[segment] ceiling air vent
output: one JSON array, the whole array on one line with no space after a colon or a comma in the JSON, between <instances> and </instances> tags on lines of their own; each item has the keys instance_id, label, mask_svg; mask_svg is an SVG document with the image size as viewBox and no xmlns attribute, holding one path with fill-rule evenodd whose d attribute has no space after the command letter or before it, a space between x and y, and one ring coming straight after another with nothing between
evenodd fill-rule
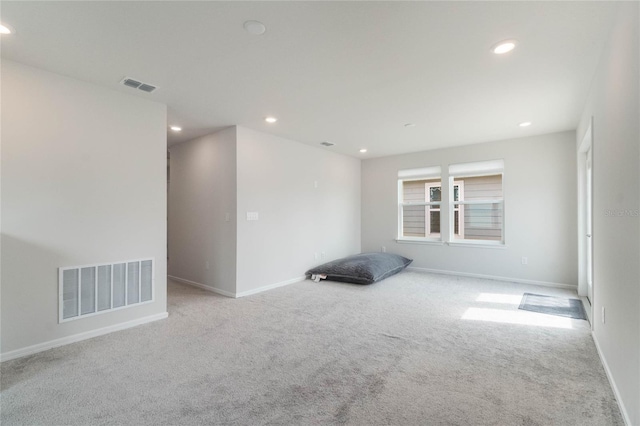
<instances>
[{"instance_id":1,"label":"ceiling air vent","mask_svg":"<svg viewBox=\"0 0 640 426\"><path fill-rule=\"evenodd\" d=\"M157 89L155 88L157 87L148 84L144 84L144 83L137 88L140 90L150 93Z\"/></svg>"},{"instance_id":2,"label":"ceiling air vent","mask_svg":"<svg viewBox=\"0 0 640 426\"><path fill-rule=\"evenodd\" d=\"M129 78L125 78L122 82L124 85L129 87L136 88L140 87L143 84L140 82Z\"/></svg>"},{"instance_id":3,"label":"ceiling air vent","mask_svg":"<svg viewBox=\"0 0 640 426\"><path fill-rule=\"evenodd\" d=\"M336 144L326 141L324 141L320 143L322 145L328 147L333 146Z\"/></svg>"},{"instance_id":4,"label":"ceiling air vent","mask_svg":"<svg viewBox=\"0 0 640 426\"><path fill-rule=\"evenodd\" d=\"M156 90L158 88L157 87L147 83L141 82L137 80L127 77L126 77L120 82L124 85L132 88L141 90L145 92L150 93Z\"/></svg>"}]
</instances>

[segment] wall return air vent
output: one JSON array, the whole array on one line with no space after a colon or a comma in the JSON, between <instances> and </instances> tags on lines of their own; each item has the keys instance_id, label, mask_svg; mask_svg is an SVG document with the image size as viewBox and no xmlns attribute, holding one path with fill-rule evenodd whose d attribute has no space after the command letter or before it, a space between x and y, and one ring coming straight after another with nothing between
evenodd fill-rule
<instances>
[{"instance_id":1,"label":"wall return air vent","mask_svg":"<svg viewBox=\"0 0 640 426\"><path fill-rule=\"evenodd\" d=\"M157 88L157 86L142 82L138 80L129 77L125 77L121 82L123 85L149 93L154 92Z\"/></svg>"},{"instance_id":2,"label":"wall return air vent","mask_svg":"<svg viewBox=\"0 0 640 426\"><path fill-rule=\"evenodd\" d=\"M59 323L117 310L154 301L154 259L143 259L118 262L110 264L100 264L59 268Z\"/></svg>"}]
</instances>

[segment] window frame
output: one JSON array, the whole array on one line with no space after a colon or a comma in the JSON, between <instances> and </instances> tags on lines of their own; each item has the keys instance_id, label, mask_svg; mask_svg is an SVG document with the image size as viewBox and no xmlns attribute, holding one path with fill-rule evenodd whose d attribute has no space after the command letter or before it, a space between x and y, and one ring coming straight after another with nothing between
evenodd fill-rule
<instances>
[{"instance_id":1,"label":"window frame","mask_svg":"<svg viewBox=\"0 0 640 426\"><path fill-rule=\"evenodd\" d=\"M449 200L455 201L455 185L459 187L458 191L459 197L460 198L464 199L464 181L456 180L454 179L449 181L453 183L450 186L452 192ZM459 237L464 238L464 206L462 205L457 209L458 213L458 233ZM450 230L453 236L455 236L455 211L456 213L455 202L454 203L451 209L452 213L452 217L450 221L453 225ZM450 240L454 240L451 237Z\"/></svg>"},{"instance_id":2,"label":"window frame","mask_svg":"<svg viewBox=\"0 0 640 426\"><path fill-rule=\"evenodd\" d=\"M478 161L465 163L449 164L447 177L443 177L442 166L432 166L419 169L398 170L397 203L397 243L443 245L492 248L499 249L506 249L506 215L504 159ZM465 206L475 204L496 204L500 204L502 215L501 236L500 240L478 239L466 239L464 224ZM469 178L496 175L501 175L501 199L482 199L465 201L465 188L464 178ZM403 203L404 191L403 182L418 180L439 180L441 189L441 202L421 202ZM425 206L425 237L404 236L404 206ZM440 213L440 234L436 236L426 236L429 229L426 222L430 221L429 206L438 206ZM457 185L459 189L459 201L454 201L454 192ZM458 211L458 234L455 234L455 215ZM425 200L427 200L428 190L425 184ZM442 226L446 221L447 229ZM431 186L437 186L434 181ZM460 205L456 210L455 204ZM442 214L446 215L444 220Z\"/></svg>"},{"instance_id":3,"label":"window frame","mask_svg":"<svg viewBox=\"0 0 640 426\"><path fill-rule=\"evenodd\" d=\"M454 209L454 218L450 223L454 223L453 230L453 234L463 238L464 236L464 223L463 219L464 211L464 207ZM434 182L425 184L425 200L430 198L430 192L431 188L440 188L441 192L441 200L437 210L442 216L442 203L443 205L442 195L444 194L442 186L442 180L439 182ZM425 210L425 234L433 235L430 228L431 226L430 214L434 209ZM460 197L464 197L464 182L459 180L453 180L453 189L455 195L455 187L458 186L458 192ZM455 233L455 212L458 212L458 234ZM439 235L442 235L442 229L441 227ZM451 195L451 199L454 199L454 195Z\"/></svg>"},{"instance_id":4,"label":"window frame","mask_svg":"<svg viewBox=\"0 0 640 426\"><path fill-rule=\"evenodd\" d=\"M453 223L455 206L457 203L460 207L461 212L465 210L464 206L483 204L499 204L501 209L502 217L501 236L500 240L478 239L466 239L463 232L462 237L456 238L453 232L455 227L450 227L448 244L452 245L485 246L491 246L504 247L506 244L506 221L504 160L494 160L490 161L484 161L449 165L449 213L450 223ZM460 180L464 182L464 178L470 178L501 175L501 198L465 200L462 195L460 200L456 201L454 199L453 189L456 180ZM461 230L464 226L464 219L459 226ZM460 213L458 218L460 219L464 213ZM455 171L456 168L461 171Z\"/></svg>"},{"instance_id":5,"label":"window frame","mask_svg":"<svg viewBox=\"0 0 640 426\"><path fill-rule=\"evenodd\" d=\"M442 188L442 170L441 166L431 166L426 168L401 170L398 171L397 195L398 206L397 227L397 237L396 241L401 242L426 243L431 243L442 244L443 240L443 236L442 227L437 237L427 236L427 221L431 220L428 213L432 206L438 206L441 215L442 215L443 203L442 195L444 195ZM441 200L438 202L415 202L405 203L404 198L403 183L408 181L431 180L438 179L441 189ZM425 237L408 236L404 236L404 206L410 206L412 207L421 206L425 207ZM427 196L427 185L425 185L425 200L429 199Z\"/></svg>"},{"instance_id":6,"label":"window frame","mask_svg":"<svg viewBox=\"0 0 640 426\"><path fill-rule=\"evenodd\" d=\"M437 211L442 216L442 182L441 180L438 182L433 182L425 183L425 200L431 200L431 188L440 188L440 193L441 193L439 202L429 202L432 203L438 203L436 204L430 204L425 206L425 238L436 238L432 236L433 232L431 232L431 212ZM441 239L442 231L440 228L437 239Z\"/></svg>"}]
</instances>

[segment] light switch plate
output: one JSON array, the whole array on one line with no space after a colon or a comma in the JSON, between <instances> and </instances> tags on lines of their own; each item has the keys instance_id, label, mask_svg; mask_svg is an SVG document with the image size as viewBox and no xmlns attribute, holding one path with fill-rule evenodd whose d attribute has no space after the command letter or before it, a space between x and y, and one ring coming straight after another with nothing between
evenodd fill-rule
<instances>
[{"instance_id":1,"label":"light switch plate","mask_svg":"<svg viewBox=\"0 0 640 426\"><path fill-rule=\"evenodd\" d=\"M258 212L247 212L247 221L256 221L259 219L259 215Z\"/></svg>"}]
</instances>

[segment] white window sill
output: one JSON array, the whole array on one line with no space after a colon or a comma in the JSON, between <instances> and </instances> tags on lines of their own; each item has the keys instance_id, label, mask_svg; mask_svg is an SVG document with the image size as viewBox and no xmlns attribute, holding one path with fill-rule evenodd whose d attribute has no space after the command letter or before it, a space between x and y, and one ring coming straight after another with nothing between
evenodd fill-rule
<instances>
[{"instance_id":1,"label":"white window sill","mask_svg":"<svg viewBox=\"0 0 640 426\"><path fill-rule=\"evenodd\" d=\"M506 245L502 243L493 243L485 241L455 241L445 242L440 240L420 239L396 239L395 241L400 244L434 245L441 246L446 245L450 246L467 247L481 248L498 249L507 249Z\"/></svg>"},{"instance_id":2,"label":"white window sill","mask_svg":"<svg viewBox=\"0 0 640 426\"><path fill-rule=\"evenodd\" d=\"M439 240L427 239L396 239L396 242L402 244L412 244L433 245L437 245L441 246L444 244L443 241Z\"/></svg>"},{"instance_id":3,"label":"white window sill","mask_svg":"<svg viewBox=\"0 0 640 426\"><path fill-rule=\"evenodd\" d=\"M465 241L455 241L445 242L444 244L451 246L472 247L486 248L495 249L507 249L507 246L503 243L496 243L484 241L472 241L469 240Z\"/></svg>"}]
</instances>

